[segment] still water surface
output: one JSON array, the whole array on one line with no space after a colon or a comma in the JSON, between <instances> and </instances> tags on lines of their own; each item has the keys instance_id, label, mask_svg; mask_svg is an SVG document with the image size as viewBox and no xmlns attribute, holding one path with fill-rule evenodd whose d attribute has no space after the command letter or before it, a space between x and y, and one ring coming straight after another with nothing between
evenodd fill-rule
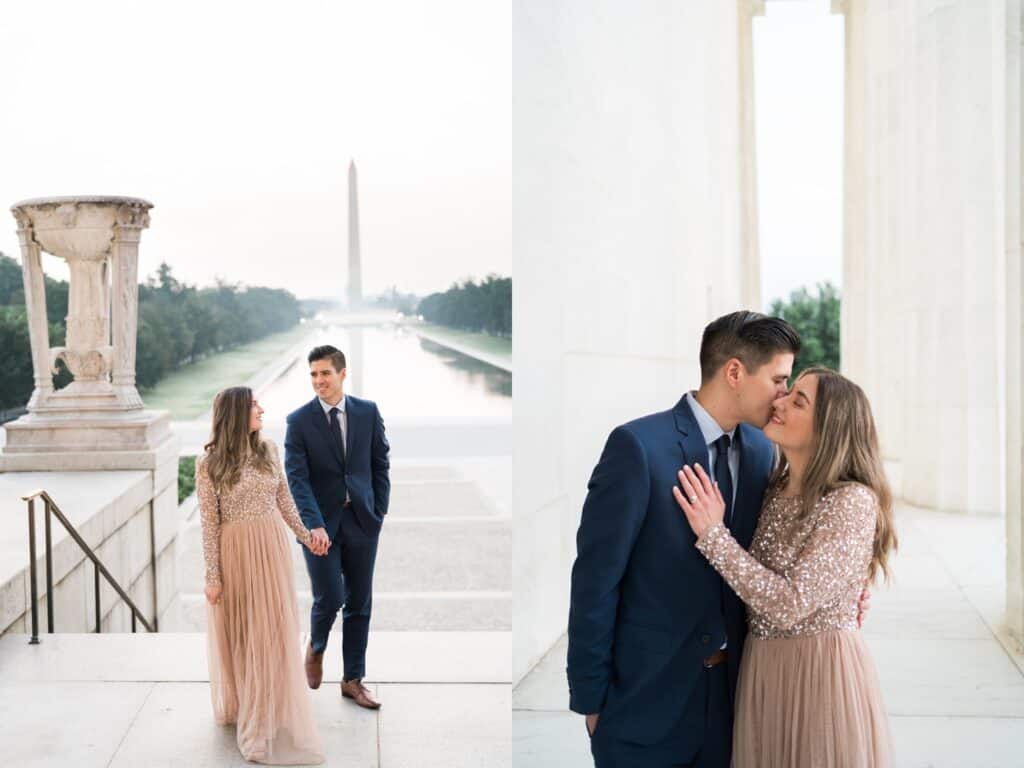
<instances>
[{"instance_id":1,"label":"still water surface","mask_svg":"<svg viewBox=\"0 0 1024 768\"><path fill-rule=\"evenodd\" d=\"M396 327L358 327L330 325L312 330L306 348L330 343L346 353L348 374L343 387L346 393L376 401L386 423L508 423L512 417L512 374L420 338L408 330ZM259 396L267 421L283 421L287 413L314 397L304 353L301 359Z\"/></svg>"}]
</instances>

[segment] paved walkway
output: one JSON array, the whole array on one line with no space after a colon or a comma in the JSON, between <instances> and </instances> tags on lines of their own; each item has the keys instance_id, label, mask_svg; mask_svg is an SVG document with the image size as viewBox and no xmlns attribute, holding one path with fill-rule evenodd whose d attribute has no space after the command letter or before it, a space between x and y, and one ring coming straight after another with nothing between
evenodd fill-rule
<instances>
[{"instance_id":1,"label":"paved walkway","mask_svg":"<svg viewBox=\"0 0 1024 768\"><path fill-rule=\"evenodd\" d=\"M0 636L0 736L3 764L21 768L63 766L79 768L246 766L236 747L233 726L217 726L213 721L206 667L205 635L165 632L157 635L44 635L41 645L29 646L25 635ZM384 705L378 712L370 712L341 699L338 684L341 666L328 659L323 686L310 694L329 767L504 768L510 765L510 645L508 633L371 633L368 663L376 672L367 684ZM305 637L296 638L296 653L305 643Z\"/></svg>"},{"instance_id":2,"label":"paved walkway","mask_svg":"<svg viewBox=\"0 0 1024 768\"><path fill-rule=\"evenodd\" d=\"M880 675L895 742L897 765L909 768L1005 768L1024 766L1024 657L1001 630L1005 585L1005 536L1003 519L975 519L901 506L896 513L901 552L894 559L895 580L888 588L876 587L864 631ZM539 768L581 768L592 765L580 716L568 712L565 673L565 637L516 688L513 695L513 763Z\"/></svg>"}]
</instances>

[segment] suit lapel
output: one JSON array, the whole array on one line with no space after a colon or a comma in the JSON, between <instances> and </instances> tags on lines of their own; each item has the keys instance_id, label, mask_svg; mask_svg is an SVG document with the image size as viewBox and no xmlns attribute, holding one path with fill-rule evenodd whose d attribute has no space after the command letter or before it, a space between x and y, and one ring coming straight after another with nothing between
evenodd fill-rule
<instances>
[{"instance_id":1,"label":"suit lapel","mask_svg":"<svg viewBox=\"0 0 1024 768\"><path fill-rule=\"evenodd\" d=\"M354 435L356 431L356 424L357 410L354 405L354 401L349 396L345 395L345 401L347 425L346 432L346 453L345 458L346 463L352 455Z\"/></svg>"},{"instance_id":2,"label":"suit lapel","mask_svg":"<svg viewBox=\"0 0 1024 768\"><path fill-rule=\"evenodd\" d=\"M685 397L683 397L676 406L673 412L677 429L680 434L679 442L683 456L683 463L690 464L699 463L705 470L709 472L709 456L702 432Z\"/></svg>"},{"instance_id":3,"label":"suit lapel","mask_svg":"<svg viewBox=\"0 0 1024 768\"><path fill-rule=\"evenodd\" d=\"M335 458L340 465L343 461L340 450L331 434L328 422L328 418L325 414L318 398L314 398L309 407L311 418L315 427L326 442Z\"/></svg>"}]
</instances>

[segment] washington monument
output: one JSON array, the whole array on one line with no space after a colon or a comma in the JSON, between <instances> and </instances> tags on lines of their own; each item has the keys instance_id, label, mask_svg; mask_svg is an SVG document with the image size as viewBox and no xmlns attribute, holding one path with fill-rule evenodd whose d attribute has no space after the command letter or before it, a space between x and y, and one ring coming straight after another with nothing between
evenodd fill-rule
<instances>
[{"instance_id":1,"label":"washington monument","mask_svg":"<svg viewBox=\"0 0 1024 768\"><path fill-rule=\"evenodd\" d=\"M362 303L362 291L359 228L357 178L357 172L354 160L350 160L348 172L349 208L348 227L348 279L347 303L349 309L358 308Z\"/></svg>"}]
</instances>

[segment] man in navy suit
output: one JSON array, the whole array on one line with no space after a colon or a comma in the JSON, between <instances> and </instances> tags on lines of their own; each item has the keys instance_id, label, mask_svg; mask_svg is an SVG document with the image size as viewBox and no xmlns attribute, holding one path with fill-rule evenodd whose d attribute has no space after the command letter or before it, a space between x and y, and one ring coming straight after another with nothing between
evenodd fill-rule
<instances>
[{"instance_id":1,"label":"man in navy suit","mask_svg":"<svg viewBox=\"0 0 1024 768\"><path fill-rule=\"evenodd\" d=\"M343 383L346 376L346 356L333 346L318 346L307 356L315 398L286 417L285 464L290 490L305 524L313 532L314 550L302 548L312 586L311 639L306 652L305 670L310 688L318 688L322 679L323 654L339 609L343 611L342 636L343 675L341 695L368 709L380 708L362 683L372 602L372 581L379 534L390 501L389 450L382 419L375 403L343 394Z\"/></svg>"},{"instance_id":2,"label":"man in navy suit","mask_svg":"<svg viewBox=\"0 0 1024 768\"><path fill-rule=\"evenodd\" d=\"M730 761L733 702L746 629L744 605L695 547L695 538L672 495L681 466L699 464L717 481L727 501L726 524L743 547L749 547L774 461L774 448L760 430L770 419L773 401L785 394L801 339L786 321L751 312L736 312L713 321L704 331L700 351L701 387L685 395L673 409L631 421L613 430L590 480L577 537L578 554L572 572L568 665L571 710L585 715L595 766L639 768L676 766L727 767Z\"/></svg>"}]
</instances>

